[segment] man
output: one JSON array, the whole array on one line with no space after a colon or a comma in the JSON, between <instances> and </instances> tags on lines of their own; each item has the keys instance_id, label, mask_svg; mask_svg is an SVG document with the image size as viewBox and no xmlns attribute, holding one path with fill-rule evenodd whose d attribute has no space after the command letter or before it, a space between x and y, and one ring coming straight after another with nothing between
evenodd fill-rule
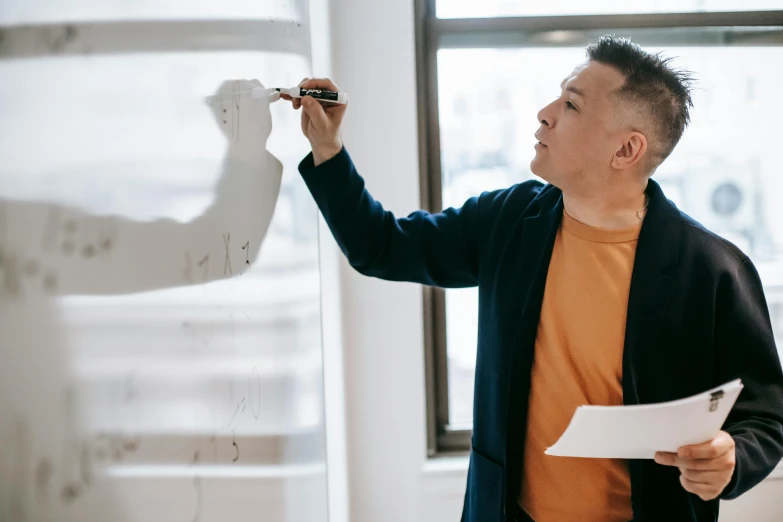
<instances>
[{"instance_id":1,"label":"man","mask_svg":"<svg viewBox=\"0 0 783 522\"><path fill-rule=\"evenodd\" d=\"M531 181L469 199L462 207L435 214L419 211L399 220L372 199L339 139L345 106L322 106L310 97L292 101L295 109L303 106L302 127L314 150L299 168L338 243L353 267L367 276L447 287L479 286L479 327L474 406L474 429L463 520L472 522L717 521L719 500L735 498L763 480L783 457L783 374L759 277L751 261L735 246L707 230L669 202L651 176L679 140L689 120L690 77L627 40L605 37L587 48L587 60L564 79L560 96L539 112L536 153L530 169L550 184ZM546 456L543 451L559 438L579 404L630 405L673 400L694 394L739 377L746 386L717 438L648 460L583 459ZM339 89L329 80L309 80L302 87Z\"/></svg>"}]
</instances>

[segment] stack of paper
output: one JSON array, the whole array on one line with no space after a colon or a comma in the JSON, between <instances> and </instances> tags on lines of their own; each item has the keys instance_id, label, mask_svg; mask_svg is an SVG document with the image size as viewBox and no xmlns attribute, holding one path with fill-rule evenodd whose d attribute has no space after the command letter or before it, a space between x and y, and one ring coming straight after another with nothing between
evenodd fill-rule
<instances>
[{"instance_id":1,"label":"stack of paper","mask_svg":"<svg viewBox=\"0 0 783 522\"><path fill-rule=\"evenodd\" d=\"M653 459L656 451L675 452L682 446L703 443L713 439L719 432L744 385L738 379L691 397L664 403L634 406L582 406L577 409L568 427L555 445L546 450L546 454L556 456L635 459Z\"/></svg>"}]
</instances>

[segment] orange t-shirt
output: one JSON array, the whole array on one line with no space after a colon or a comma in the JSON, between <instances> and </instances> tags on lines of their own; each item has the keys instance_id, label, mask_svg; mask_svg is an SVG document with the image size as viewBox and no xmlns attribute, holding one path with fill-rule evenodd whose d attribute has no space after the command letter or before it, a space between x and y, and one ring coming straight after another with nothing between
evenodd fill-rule
<instances>
[{"instance_id":1,"label":"orange t-shirt","mask_svg":"<svg viewBox=\"0 0 783 522\"><path fill-rule=\"evenodd\" d=\"M535 345L535 355L532 369L526 441L523 457L522 485L519 500L521 507L537 522L626 522L632 519L630 477L626 461L617 459L594 459L548 456L543 452L557 441L566 428L577 407L581 405L623 405L622 366L628 300L632 270L641 225L626 230L608 230L587 226L564 213L562 224L557 234L548 272Z\"/></svg>"}]
</instances>

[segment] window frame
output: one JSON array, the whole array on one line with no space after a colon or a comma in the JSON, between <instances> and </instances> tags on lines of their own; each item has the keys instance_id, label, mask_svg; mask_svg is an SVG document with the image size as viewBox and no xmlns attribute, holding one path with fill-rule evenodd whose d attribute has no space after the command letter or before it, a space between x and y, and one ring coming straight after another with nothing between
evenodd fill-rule
<instances>
[{"instance_id":1,"label":"window frame","mask_svg":"<svg viewBox=\"0 0 783 522\"><path fill-rule=\"evenodd\" d=\"M436 0L414 0L416 69L421 208L433 212L443 211L440 128L438 97L437 53L441 49L559 47L585 46L602 34L615 31L643 45L756 46L783 46L783 10L757 11L663 13L638 14L542 16L440 19L436 17ZM424 286L423 291L423 318L427 421L427 449L429 457L467 453L470 449L472 426L450 424L449 405L448 357L446 321L446 295L444 289Z\"/></svg>"}]
</instances>

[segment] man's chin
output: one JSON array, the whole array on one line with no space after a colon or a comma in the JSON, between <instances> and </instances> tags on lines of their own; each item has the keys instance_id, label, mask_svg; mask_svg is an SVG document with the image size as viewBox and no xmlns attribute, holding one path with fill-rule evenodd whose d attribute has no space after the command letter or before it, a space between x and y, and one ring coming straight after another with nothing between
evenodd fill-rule
<instances>
[{"instance_id":1,"label":"man's chin","mask_svg":"<svg viewBox=\"0 0 783 522\"><path fill-rule=\"evenodd\" d=\"M548 169L544 168L537 156L533 158L530 164L530 169L533 174L546 181L551 184L551 181L548 175Z\"/></svg>"}]
</instances>

